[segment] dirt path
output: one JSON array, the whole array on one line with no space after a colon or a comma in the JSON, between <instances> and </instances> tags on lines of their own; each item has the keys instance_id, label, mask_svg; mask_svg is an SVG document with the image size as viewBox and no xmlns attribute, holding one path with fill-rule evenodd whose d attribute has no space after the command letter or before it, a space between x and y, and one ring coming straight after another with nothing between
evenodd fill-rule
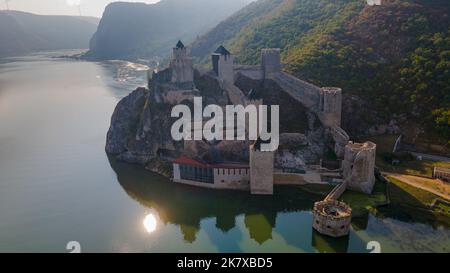
<instances>
[{"instance_id":1,"label":"dirt path","mask_svg":"<svg viewBox=\"0 0 450 273\"><path fill-rule=\"evenodd\" d=\"M421 177L409 175L400 174L392 173L385 173L385 175L392 177L402 182L412 186L432 193L446 200L450 201L450 184L441 181L436 179L432 179Z\"/></svg>"}]
</instances>

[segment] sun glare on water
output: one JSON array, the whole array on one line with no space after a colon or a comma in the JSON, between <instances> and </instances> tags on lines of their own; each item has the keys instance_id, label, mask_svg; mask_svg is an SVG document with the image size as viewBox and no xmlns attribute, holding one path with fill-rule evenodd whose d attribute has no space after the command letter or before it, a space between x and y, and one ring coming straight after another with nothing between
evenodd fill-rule
<instances>
[{"instance_id":1,"label":"sun glare on water","mask_svg":"<svg viewBox=\"0 0 450 273\"><path fill-rule=\"evenodd\" d=\"M156 230L157 226L157 222L156 217L152 214L150 213L144 218L143 223L145 228L148 233L152 233Z\"/></svg>"}]
</instances>

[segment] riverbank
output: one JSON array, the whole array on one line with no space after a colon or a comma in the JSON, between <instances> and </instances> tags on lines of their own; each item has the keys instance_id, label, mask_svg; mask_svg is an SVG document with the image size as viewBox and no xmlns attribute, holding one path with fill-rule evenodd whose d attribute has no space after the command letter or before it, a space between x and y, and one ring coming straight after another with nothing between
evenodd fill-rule
<instances>
[{"instance_id":1,"label":"riverbank","mask_svg":"<svg viewBox=\"0 0 450 273\"><path fill-rule=\"evenodd\" d=\"M437 200L441 200L440 196L434 194L430 192L408 184L401 181L393 177L389 177L390 185L390 194L391 204L395 207L418 210L422 216L423 216L430 220L437 221L450 228L450 207L444 202L440 202ZM409 216L415 217L420 216L412 214Z\"/></svg>"}]
</instances>

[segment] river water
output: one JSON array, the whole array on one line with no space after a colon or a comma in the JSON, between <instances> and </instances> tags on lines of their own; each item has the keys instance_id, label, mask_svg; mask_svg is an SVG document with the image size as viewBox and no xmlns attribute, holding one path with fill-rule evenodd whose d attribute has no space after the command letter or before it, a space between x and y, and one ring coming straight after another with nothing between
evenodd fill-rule
<instances>
[{"instance_id":1,"label":"river water","mask_svg":"<svg viewBox=\"0 0 450 273\"><path fill-rule=\"evenodd\" d=\"M47 53L0 60L0 252L70 252L65 248L69 241L80 242L82 252L367 252L368 241L379 241L384 252L449 252L450 228L429 221L409 220L393 211L382 216L369 214L353 224L349 238L332 239L313 232L311 208L317 196L284 188L278 188L275 197L254 197L242 192L212 191L171 184L168 180L144 170L138 166L117 162L108 158L104 151L105 139L113 110L119 100L145 81L145 72L142 67L122 62L99 63L53 58L60 53Z\"/></svg>"}]
</instances>

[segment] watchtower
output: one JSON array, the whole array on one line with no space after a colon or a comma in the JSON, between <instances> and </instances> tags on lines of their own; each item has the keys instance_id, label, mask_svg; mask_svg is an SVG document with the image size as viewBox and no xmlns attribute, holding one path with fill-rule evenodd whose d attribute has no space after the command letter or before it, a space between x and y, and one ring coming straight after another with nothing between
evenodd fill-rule
<instances>
[{"instance_id":1,"label":"watchtower","mask_svg":"<svg viewBox=\"0 0 450 273\"><path fill-rule=\"evenodd\" d=\"M319 113L319 117L324 125L328 127L338 126L338 128L341 124L342 100L342 89L334 87L325 87L321 88L320 92Z\"/></svg>"},{"instance_id":2,"label":"watchtower","mask_svg":"<svg viewBox=\"0 0 450 273\"><path fill-rule=\"evenodd\" d=\"M225 83L234 84L234 57L226 48L221 45L217 49L212 55L213 70L220 80Z\"/></svg>"},{"instance_id":3,"label":"watchtower","mask_svg":"<svg viewBox=\"0 0 450 273\"><path fill-rule=\"evenodd\" d=\"M280 72L282 68L281 63L280 53L280 49L278 48L271 48L267 49L262 49L261 54L261 65L262 75L264 79L268 78L275 73Z\"/></svg>"},{"instance_id":4,"label":"watchtower","mask_svg":"<svg viewBox=\"0 0 450 273\"><path fill-rule=\"evenodd\" d=\"M180 40L173 49L173 53L172 58L170 65L172 72L171 82L178 85L186 85L193 84L194 76L193 62L188 48L184 46L184 45Z\"/></svg>"}]
</instances>

